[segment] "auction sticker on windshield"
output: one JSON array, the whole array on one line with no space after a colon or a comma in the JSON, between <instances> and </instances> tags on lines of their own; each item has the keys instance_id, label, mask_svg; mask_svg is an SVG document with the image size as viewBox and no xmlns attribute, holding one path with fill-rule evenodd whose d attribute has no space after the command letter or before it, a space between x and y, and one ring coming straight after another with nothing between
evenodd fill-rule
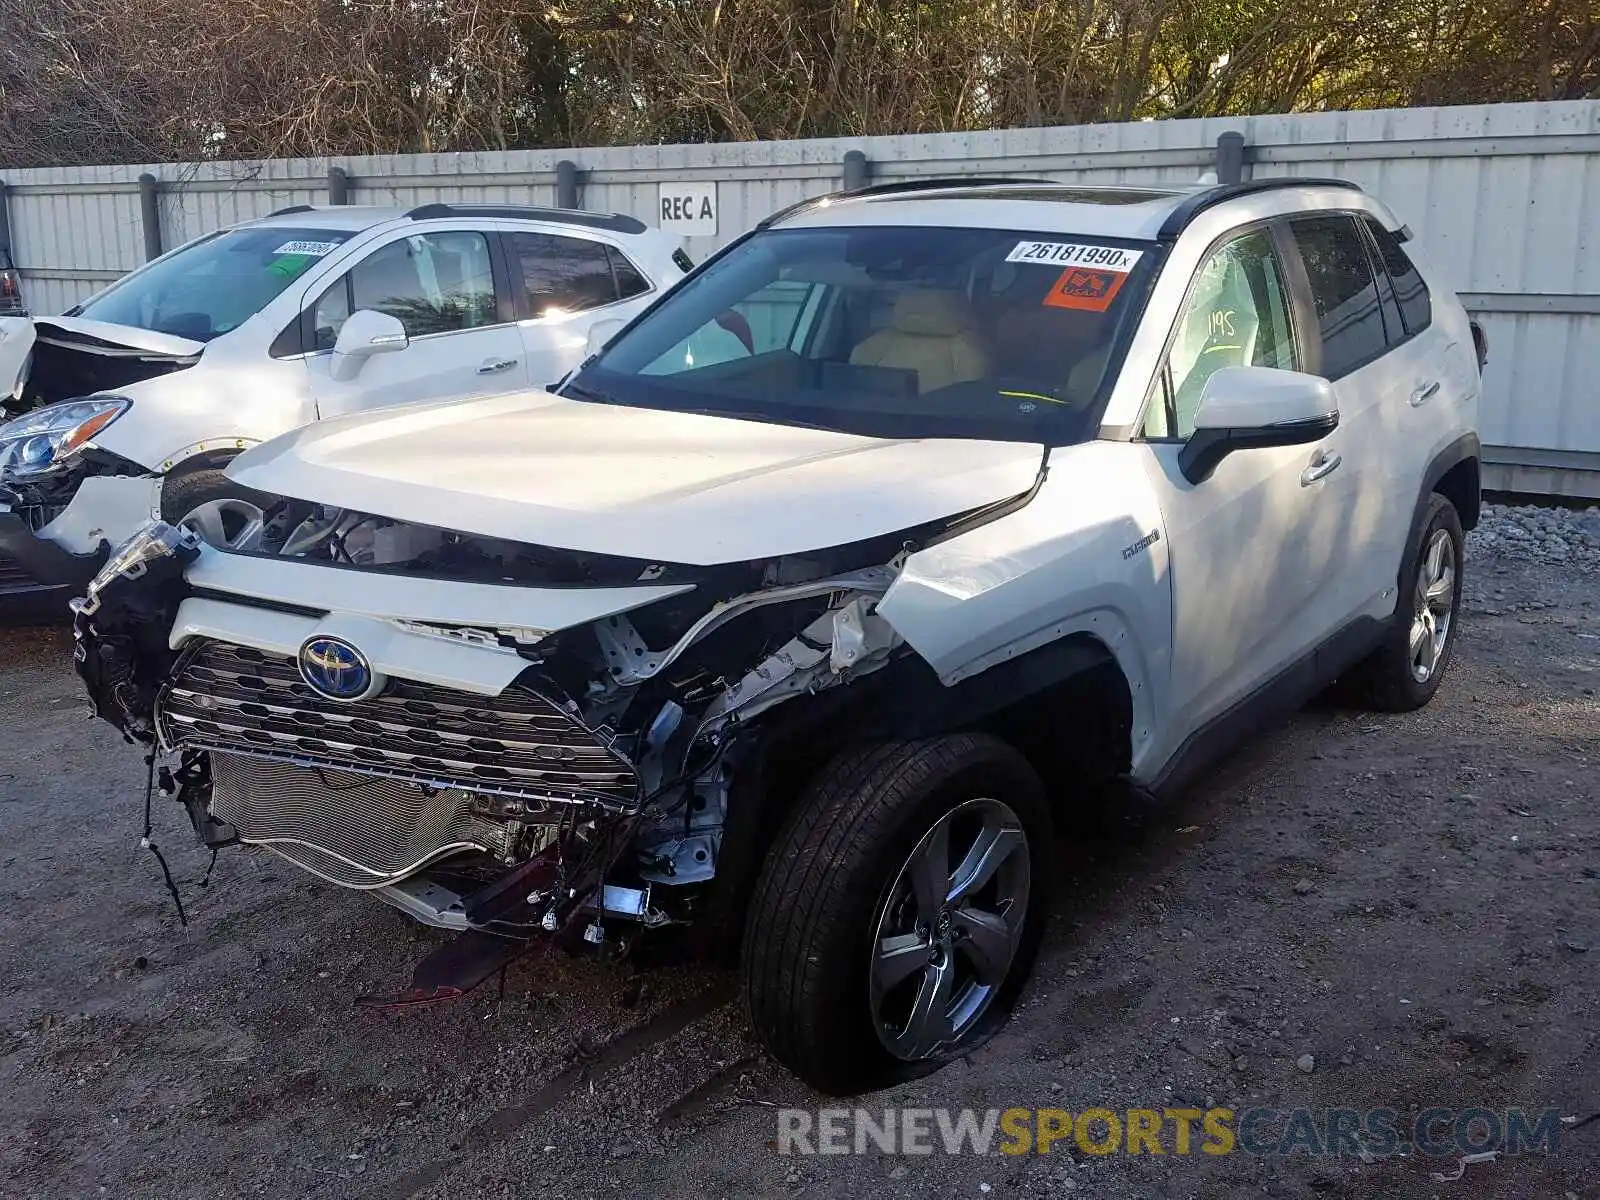
<instances>
[{"instance_id":1,"label":"auction sticker on windshield","mask_svg":"<svg viewBox=\"0 0 1600 1200\"><path fill-rule=\"evenodd\" d=\"M302 255L314 257L324 256L339 248L342 243L336 242L314 241L290 241L278 247L273 253L277 255Z\"/></svg>"},{"instance_id":2,"label":"auction sticker on windshield","mask_svg":"<svg viewBox=\"0 0 1600 1200\"><path fill-rule=\"evenodd\" d=\"M1108 268L1090 268L1070 266L1064 269L1043 300L1044 306L1102 313L1109 308L1127 276L1127 272Z\"/></svg>"},{"instance_id":3,"label":"auction sticker on windshield","mask_svg":"<svg viewBox=\"0 0 1600 1200\"><path fill-rule=\"evenodd\" d=\"M1018 242L1006 258L1007 262L1030 263L1064 266L1083 266L1123 273L1130 272L1142 256L1142 251L1104 245L1031 241Z\"/></svg>"}]
</instances>

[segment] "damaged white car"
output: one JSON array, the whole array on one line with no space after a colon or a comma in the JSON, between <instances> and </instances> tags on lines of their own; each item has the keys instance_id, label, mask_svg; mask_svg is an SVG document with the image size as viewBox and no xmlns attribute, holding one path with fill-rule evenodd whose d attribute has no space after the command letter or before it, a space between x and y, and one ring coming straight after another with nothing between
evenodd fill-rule
<instances>
[{"instance_id":1,"label":"damaged white car","mask_svg":"<svg viewBox=\"0 0 1600 1200\"><path fill-rule=\"evenodd\" d=\"M228 471L262 503L237 502L245 535L214 546L196 529L156 524L119 549L77 606L78 663L99 713L150 749L160 788L183 804L204 844L264 846L323 878L464 935L421 963L396 1005L460 995L537 938L603 944L681 926L740 947L753 1024L776 1057L817 1087L839 1094L884 1086L969 1051L1000 1024L1023 984L1046 918L1057 805L1100 784L1172 788L1244 730L1346 674L1379 709L1415 708L1438 688L1455 636L1463 530L1477 519L1480 338L1453 297L1424 279L1389 211L1351 185L1286 181L1181 192L952 181L872 189L788 209L708 263L558 388L327 420L244 453Z\"/></svg>"},{"instance_id":2,"label":"damaged white car","mask_svg":"<svg viewBox=\"0 0 1600 1200\"><path fill-rule=\"evenodd\" d=\"M217 541L250 531L215 501L235 495L221 471L242 449L314 420L416 401L550 385L591 351L590 334L619 327L681 278L691 265L678 238L624 215L554 209L433 203L409 209L301 205L206 235L146 264L59 317L0 317L0 413L21 414L0 426L0 622L19 614L61 616L116 544L154 517L204 520Z\"/></svg>"}]
</instances>

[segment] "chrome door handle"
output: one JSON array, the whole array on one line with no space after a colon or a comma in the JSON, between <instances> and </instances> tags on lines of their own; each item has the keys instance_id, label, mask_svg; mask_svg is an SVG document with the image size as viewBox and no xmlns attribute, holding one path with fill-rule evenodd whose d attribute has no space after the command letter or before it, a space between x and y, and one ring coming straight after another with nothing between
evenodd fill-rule
<instances>
[{"instance_id":1,"label":"chrome door handle","mask_svg":"<svg viewBox=\"0 0 1600 1200\"><path fill-rule=\"evenodd\" d=\"M1432 399L1440 391L1441 385L1439 381L1434 381L1418 386L1412 393L1408 402L1414 407L1418 407Z\"/></svg>"},{"instance_id":2,"label":"chrome door handle","mask_svg":"<svg viewBox=\"0 0 1600 1200\"><path fill-rule=\"evenodd\" d=\"M500 372L514 367L519 361L515 358L505 358L501 359L487 359L477 367L477 374L486 375Z\"/></svg>"},{"instance_id":3,"label":"chrome door handle","mask_svg":"<svg viewBox=\"0 0 1600 1200\"><path fill-rule=\"evenodd\" d=\"M1300 476L1301 486L1309 486L1330 474L1342 464L1342 456L1335 454L1330 455L1320 450Z\"/></svg>"}]
</instances>

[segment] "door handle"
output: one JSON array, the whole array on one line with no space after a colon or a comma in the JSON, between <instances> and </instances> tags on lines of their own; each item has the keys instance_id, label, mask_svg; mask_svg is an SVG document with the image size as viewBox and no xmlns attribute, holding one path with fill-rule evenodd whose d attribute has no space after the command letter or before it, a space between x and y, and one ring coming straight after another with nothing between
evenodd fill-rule
<instances>
[{"instance_id":1,"label":"door handle","mask_svg":"<svg viewBox=\"0 0 1600 1200\"><path fill-rule=\"evenodd\" d=\"M1342 456L1335 454L1330 455L1323 451L1319 451L1301 475L1300 480L1302 486L1309 486L1330 474L1342 464Z\"/></svg>"},{"instance_id":2,"label":"door handle","mask_svg":"<svg viewBox=\"0 0 1600 1200\"><path fill-rule=\"evenodd\" d=\"M1409 403L1414 407L1418 407L1428 402L1440 391L1441 385L1439 381L1433 381L1419 386L1411 393Z\"/></svg>"},{"instance_id":3,"label":"door handle","mask_svg":"<svg viewBox=\"0 0 1600 1200\"><path fill-rule=\"evenodd\" d=\"M477 373L481 375L493 374L515 367L518 361L516 358L503 358L501 359L486 359L477 368Z\"/></svg>"}]
</instances>

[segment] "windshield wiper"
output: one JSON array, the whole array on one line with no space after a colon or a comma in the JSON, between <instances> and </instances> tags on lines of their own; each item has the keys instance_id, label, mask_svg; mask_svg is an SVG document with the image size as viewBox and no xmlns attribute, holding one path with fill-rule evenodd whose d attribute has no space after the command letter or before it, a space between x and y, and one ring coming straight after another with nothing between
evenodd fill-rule
<instances>
[{"instance_id":1,"label":"windshield wiper","mask_svg":"<svg viewBox=\"0 0 1600 1200\"><path fill-rule=\"evenodd\" d=\"M584 385L569 381L561 389L560 394L594 402L617 405L625 403L615 397Z\"/></svg>"}]
</instances>

